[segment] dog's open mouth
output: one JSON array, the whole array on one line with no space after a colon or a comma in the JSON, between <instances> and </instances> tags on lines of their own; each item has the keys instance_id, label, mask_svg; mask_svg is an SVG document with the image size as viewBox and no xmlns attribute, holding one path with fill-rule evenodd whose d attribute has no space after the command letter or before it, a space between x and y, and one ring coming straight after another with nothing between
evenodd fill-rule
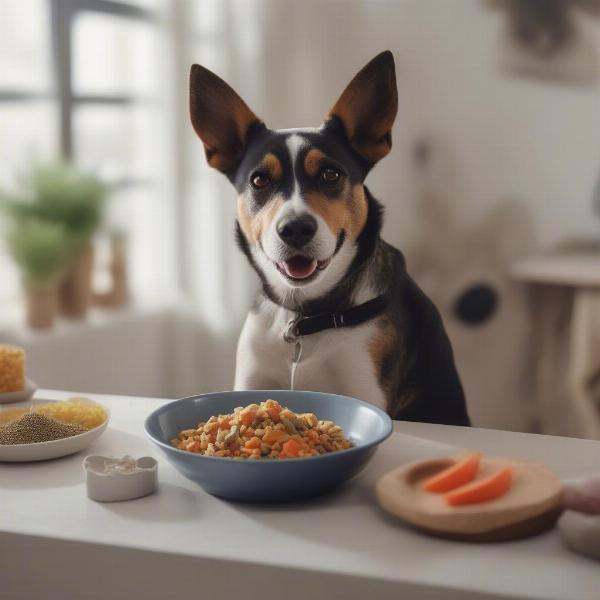
<instances>
[{"instance_id":1,"label":"dog's open mouth","mask_svg":"<svg viewBox=\"0 0 600 600\"><path fill-rule=\"evenodd\" d=\"M329 265L331 258L319 261L301 255L297 255L285 261L280 262L276 265L280 272L289 278L295 280L305 280L312 277L318 271L322 271Z\"/></svg>"}]
</instances>

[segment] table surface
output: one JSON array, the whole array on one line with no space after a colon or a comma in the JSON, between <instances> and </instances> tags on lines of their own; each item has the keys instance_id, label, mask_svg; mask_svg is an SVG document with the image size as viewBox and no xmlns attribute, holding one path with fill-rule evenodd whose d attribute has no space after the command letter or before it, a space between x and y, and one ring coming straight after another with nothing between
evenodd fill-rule
<instances>
[{"instance_id":1,"label":"table surface","mask_svg":"<svg viewBox=\"0 0 600 600\"><path fill-rule=\"evenodd\" d=\"M337 492L316 500L290 505L247 505L225 501L209 496L170 466L146 439L143 430L144 417L167 400L108 396L90 396L108 406L112 413L108 431L86 452L113 455L154 455L159 461L159 492L131 502L103 504L87 500L82 465L84 453L52 461L26 464L0 463L0 581L5 578L7 598L20 598L27 573L35 580L35 560L21 567L20 578L12 574L11 549L17 555L20 540L26 540L26 552L33 557L37 543L46 555L63 541L82 542L77 548L104 547L117 556L120 550L158 552L174 570L179 562L192 559L191 565L199 574L206 565L235 567L241 574L249 566L253 573L287 573L291 579L301 573L306 583L330 579L338 592L348 583L347 598L354 598L377 589L376 598L396 597L411 590L411 598L484 598L595 599L600 598L600 565L564 549L556 530L526 541L481 545L439 540L422 535L383 514L374 503L373 486L379 475L405 462L451 453L456 447L476 448L492 455L508 455L544 461L563 479L598 471L600 442L490 430L398 422L394 433L381 447L365 471ZM39 398L63 399L69 395L64 392L40 391ZM286 598L316 598L294 588L286 591ZM97 589L111 582L105 577ZM160 574L168 579L171 571Z\"/></svg>"}]
</instances>

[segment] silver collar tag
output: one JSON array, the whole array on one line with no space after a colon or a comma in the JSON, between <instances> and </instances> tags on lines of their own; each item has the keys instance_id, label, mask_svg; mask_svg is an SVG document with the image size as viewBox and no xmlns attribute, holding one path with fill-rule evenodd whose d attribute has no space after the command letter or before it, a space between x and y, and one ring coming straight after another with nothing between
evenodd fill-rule
<instances>
[{"instance_id":1,"label":"silver collar tag","mask_svg":"<svg viewBox=\"0 0 600 600\"><path fill-rule=\"evenodd\" d=\"M294 387L296 372L297 368L301 359L303 347L302 342L299 338L294 345L294 353L292 358L290 380L290 389L294 391Z\"/></svg>"},{"instance_id":2,"label":"silver collar tag","mask_svg":"<svg viewBox=\"0 0 600 600\"><path fill-rule=\"evenodd\" d=\"M300 315L295 318L289 321L284 329L283 334L283 338L285 342L290 343L294 343L298 340L297 325L302 318Z\"/></svg>"},{"instance_id":3,"label":"silver collar tag","mask_svg":"<svg viewBox=\"0 0 600 600\"><path fill-rule=\"evenodd\" d=\"M299 315L288 322L283 332L283 338L286 343L294 344L294 352L292 357L290 379L290 389L293 390L296 371L297 367L302 355L302 342L297 331L297 326L302 317L303 316Z\"/></svg>"}]
</instances>

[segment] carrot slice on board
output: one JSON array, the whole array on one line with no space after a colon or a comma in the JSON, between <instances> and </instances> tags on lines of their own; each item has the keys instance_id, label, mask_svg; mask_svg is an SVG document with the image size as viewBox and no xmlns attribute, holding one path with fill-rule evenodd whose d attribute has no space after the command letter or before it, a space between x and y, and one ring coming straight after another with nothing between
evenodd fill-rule
<instances>
[{"instance_id":1,"label":"carrot slice on board","mask_svg":"<svg viewBox=\"0 0 600 600\"><path fill-rule=\"evenodd\" d=\"M425 481L422 486L425 491L437 493L447 492L472 481L475 477L478 471L481 456L478 452L465 457L452 466L446 469Z\"/></svg>"},{"instance_id":2,"label":"carrot slice on board","mask_svg":"<svg viewBox=\"0 0 600 600\"><path fill-rule=\"evenodd\" d=\"M477 481L450 492L445 495L445 499L448 504L454 506L466 504L479 503L489 501L500 497L506 493L510 488L512 484L512 472L509 467L505 467L483 480Z\"/></svg>"}]
</instances>

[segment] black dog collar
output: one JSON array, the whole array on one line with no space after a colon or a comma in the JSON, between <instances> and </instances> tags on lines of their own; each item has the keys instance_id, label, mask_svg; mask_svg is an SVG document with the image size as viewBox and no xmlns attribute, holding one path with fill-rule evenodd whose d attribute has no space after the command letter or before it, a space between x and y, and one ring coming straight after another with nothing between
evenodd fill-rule
<instances>
[{"instance_id":1,"label":"black dog collar","mask_svg":"<svg viewBox=\"0 0 600 600\"><path fill-rule=\"evenodd\" d=\"M387 299L383 294L362 304L353 307L347 310L306 317L300 315L288 323L283 335L285 341L291 343L295 342L298 338L316 333L328 329L334 329L346 327L357 326L370 320L381 314L387 306Z\"/></svg>"}]
</instances>

